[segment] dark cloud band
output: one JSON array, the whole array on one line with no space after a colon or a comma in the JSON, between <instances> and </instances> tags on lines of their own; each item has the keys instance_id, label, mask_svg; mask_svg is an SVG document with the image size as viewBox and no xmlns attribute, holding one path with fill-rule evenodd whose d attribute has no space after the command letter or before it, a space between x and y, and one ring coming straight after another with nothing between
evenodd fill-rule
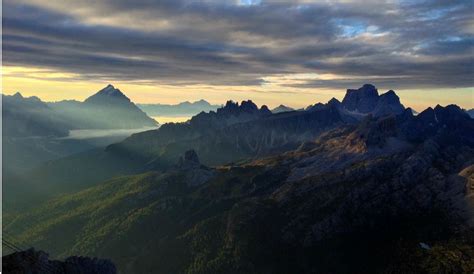
<instances>
[{"instance_id":1,"label":"dark cloud band","mask_svg":"<svg viewBox=\"0 0 474 274\"><path fill-rule=\"evenodd\" d=\"M229 1L205 1L201 2L140 0L136 1L66 1L51 1L46 4L33 0L16 1L6 0L3 9L3 60L6 65L45 67L78 74L83 79L128 80L177 85L191 84L226 85L260 85L266 76L299 73L318 73L344 75L343 80L309 80L288 85L303 88L326 87L346 87L364 77L380 85L395 88L448 87L474 87L472 5L467 1L406 1L396 4L388 2L338 3L263 1L252 4Z\"/></svg>"}]
</instances>

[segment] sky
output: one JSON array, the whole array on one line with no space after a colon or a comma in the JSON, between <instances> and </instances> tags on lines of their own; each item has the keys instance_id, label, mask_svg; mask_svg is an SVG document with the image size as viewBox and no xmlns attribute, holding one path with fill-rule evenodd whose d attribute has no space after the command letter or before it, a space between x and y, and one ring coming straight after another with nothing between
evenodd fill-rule
<instances>
[{"instance_id":1,"label":"sky","mask_svg":"<svg viewBox=\"0 0 474 274\"><path fill-rule=\"evenodd\" d=\"M219 105L229 99L238 101L246 99L273 107L281 104L302 107L335 97L341 100L347 88L357 88L366 83L373 83L381 93L393 88L401 98L402 103L419 111L429 106L455 104L467 109L474 107L474 2L453 0L397 0L378 1L268 0L209 0L205 1L173 0L101 0L3 0L3 41L2 92L7 95L18 91L27 96L35 95L46 101L69 99L83 100L110 83L121 90L136 103L174 103L204 99Z\"/></svg>"}]
</instances>

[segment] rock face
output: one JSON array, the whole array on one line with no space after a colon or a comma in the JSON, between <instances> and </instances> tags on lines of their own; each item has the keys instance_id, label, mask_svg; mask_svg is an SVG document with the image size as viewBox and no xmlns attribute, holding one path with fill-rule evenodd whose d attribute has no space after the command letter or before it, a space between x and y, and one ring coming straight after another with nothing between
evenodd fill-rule
<instances>
[{"instance_id":1,"label":"rock face","mask_svg":"<svg viewBox=\"0 0 474 274\"><path fill-rule=\"evenodd\" d=\"M189 150L185 152L184 156L180 157L177 165L178 171L184 173L184 180L187 186L191 187L195 187L203 184L211 179L215 174L214 170L205 166L200 163L197 153L193 150Z\"/></svg>"},{"instance_id":2,"label":"rock face","mask_svg":"<svg viewBox=\"0 0 474 274\"><path fill-rule=\"evenodd\" d=\"M371 114L378 117L394 114L399 114L403 112L405 108L400 102L399 98L392 89L391 90L379 96L378 90L372 85L366 84L358 89L348 89L341 105L343 109L352 112L359 114Z\"/></svg>"},{"instance_id":3,"label":"rock face","mask_svg":"<svg viewBox=\"0 0 474 274\"><path fill-rule=\"evenodd\" d=\"M42 251L37 251L33 249L30 249L25 251L17 252L7 255L2 258L2 268L5 273L37 273L72 274L82 273L95 274L116 274L117 272L115 265L111 261L102 259L83 257L70 257L65 259L64 261L50 260L48 254Z\"/></svg>"},{"instance_id":4,"label":"rock face","mask_svg":"<svg viewBox=\"0 0 474 274\"><path fill-rule=\"evenodd\" d=\"M374 85L366 84L357 90L353 89L348 89L342 103L345 108L350 111L357 111L363 113L368 113L374 110L377 104L379 97L378 92Z\"/></svg>"},{"instance_id":5,"label":"rock face","mask_svg":"<svg viewBox=\"0 0 474 274\"><path fill-rule=\"evenodd\" d=\"M201 164L198 157L197 153L193 150L189 150L185 152L184 156L180 157L178 164L178 167L183 169L199 167Z\"/></svg>"}]
</instances>

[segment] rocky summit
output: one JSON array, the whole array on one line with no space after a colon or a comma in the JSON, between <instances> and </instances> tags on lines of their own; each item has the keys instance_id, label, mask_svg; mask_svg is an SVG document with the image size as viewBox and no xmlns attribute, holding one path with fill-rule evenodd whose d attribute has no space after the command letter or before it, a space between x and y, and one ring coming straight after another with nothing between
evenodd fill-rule
<instances>
[{"instance_id":1,"label":"rocky summit","mask_svg":"<svg viewBox=\"0 0 474 274\"><path fill-rule=\"evenodd\" d=\"M392 89L383 94L379 95L378 90L372 85L366 84L358 89L348 89L341 105L344 110L358 114L371 114L375 116L381 116L393 114L400 114L406 108L400 103L400 99Z\"/></svg>"},{"instance_id":2,"label":"rocky summit","mask_svg":"<svg viewBox=\"0 0 474 274\"><path fill-rule=\"evenodd\" d=\"M89 104L109 104L113 102L115 103L119 102L128 103L130 102L130 99L126 96L118 89L116 89L113 85L109 84L104 88L99 91L95 94L87 98L84 102L84 103Z\"/></svg>"}]
</instances>

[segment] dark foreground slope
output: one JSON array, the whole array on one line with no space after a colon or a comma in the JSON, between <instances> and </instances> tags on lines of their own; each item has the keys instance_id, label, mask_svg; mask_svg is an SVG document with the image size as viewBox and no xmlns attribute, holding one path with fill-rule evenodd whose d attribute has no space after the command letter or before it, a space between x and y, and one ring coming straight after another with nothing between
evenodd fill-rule
<instances>
[{"instance_id":1,"label":"dark foreground slope","mask_svg":"<svg viewBox=\"0 0 474 274\"><path fill-rule=\"evenodd\" d=\"M71 257L67 258L63 261L54 260L50 260L48 254L42 251L37 251L33 249L16 252L2 257L2 269L4 273L16 274L31 273L78 274L76 273L99 274L113 274L117 273L116 267L110 261L101 259L84 257Z\"/></svg>"},{"instance_id":2,"label":"dark foreground slope","mask_svg":"<svg viewBox=\"0 0 474 274\"><path fill-rule=\"evenodd\" d=\"M4 221L4 229L20 241L49 250L58 257L76 254L111 258L123 273L468 273L474 270L472 191L474 171L474 121L456 106L430 108L414 118L408 110L397 117L367 118L359 125L346 125L326 132L313 141L306 142L296 150L243 164L212 169L199 164L195 153L190 152L172 169L116 178L89 189L53 200L27 214Z\"/></svg>"}]
</instances>

